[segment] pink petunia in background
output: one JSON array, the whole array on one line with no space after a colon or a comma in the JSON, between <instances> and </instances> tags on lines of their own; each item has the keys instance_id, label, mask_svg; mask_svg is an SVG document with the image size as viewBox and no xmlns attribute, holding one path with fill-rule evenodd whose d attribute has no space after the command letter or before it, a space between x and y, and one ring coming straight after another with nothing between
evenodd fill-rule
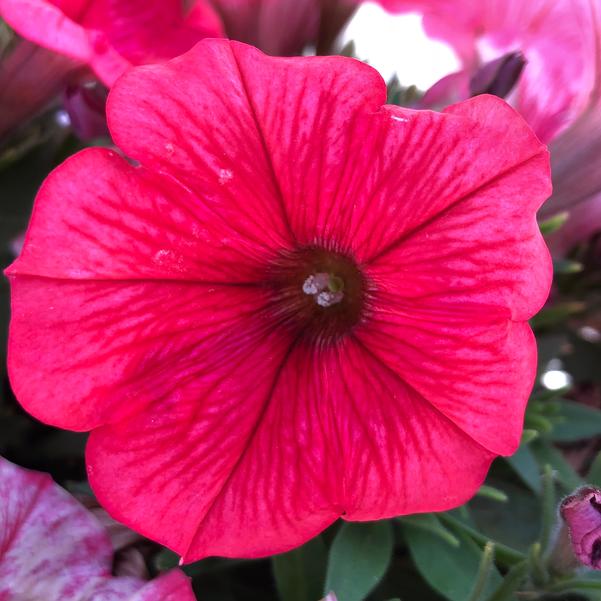
<instances>
[{"instance_id":1,"label":"pink petunia in background","mask_svg":"<svg viewBox=\"0 0 601 601\"><path fill-rule=\"evenodd\" d=\"M86 454L90 482L101 503L120 521L179 553L186 562L210 555L254 557L285 551L311 538L338 518L361 521L455 507L470 498L482 482L494 456L513 453L519 444L524 410L536 370L536 347L527 320L544 304L550 286L551 264L534 215L550 192L548 153L519 115L500 99L484 95L434 114L385 105L386 85L372 68L343 57L274 59L244 44L208 39L171 63L135 68L117 82L108 99L108 121L114 141L135 166L111 150L91 148L69 159L49 176L39 192L22 254L7 272L13 290L8 372L22 406L41 421L64 428L91 431Z\"/></svg>"},{"instance_id":2,"label":"pink petunia in background","mask_svg":"<svg viewBox=\"0 0 601 601\"><path fill-rule=\"evenodd\" d=\"M23 469L0 457L0 497L2 501L0 508L0 601L7 601L164 601L194 601L195 597L188 579L180 570L174 570L148 582L132 577L112 577L113 550L108 534L94 516L64 490L54 483L48 475Z\"/></svg>"},{"instance_id":3,"label":"pink petunia in background","mask_svg":"<svg viewBox=\"0 0 601 601\"><path fill-rule=\"evenodd\" d=\"M4 57L0 57L0 137L43 108L68 85L77 86L94 76L110 87L118 77L133 65L164 61L185 52L203 37L222 37L223 31L219 18L205 0L195 0L185 12L181 0L0 0L0 15L23 39ZM74 115L84 136L92 129L98 131L97 121L101 116L90 115L90 123L81 122L81 111L76 111Z\"/></svg>"},{"instance_id":4,"label":"pink petunia in background","mask_svg":"<svg viewBox=\"0 0 601 601\"><path fill-rule=\"evenodd\" d=\"M172 58L184 52L204 37L216 37L222 35L220 20L203 0L197 0L185 14L181 0L44 0L0 0L0 15L23 37L39 45L90 67L109 88L120 75L133 65L162 61Z\"/></svg>"},{"instance_id":5,"label":"pink petunia in background","mask_svg":"<svg viewBox=\"0 0 601 601\"><path fill-rule=\"evenodd\" d=\"M430 36L448 42L463 62L463 71L447 76L427 92L425 99L443 105L470 96L469 81L485 63L513 52L520 52L524 56L525 66L516 88L508 99L528 121L542 141L550 144L553 169L554 194L541 210L542 219L566 210L570 212L568 223L549 240L555 253L564 255L574 245L601 231L601 167L599 163L601 131L601 6L597 0L463 0L451 3L441 0L381 0L380 4L392 11L416 11L423 14L424 27Z\"/></svg>"}]
</instances>

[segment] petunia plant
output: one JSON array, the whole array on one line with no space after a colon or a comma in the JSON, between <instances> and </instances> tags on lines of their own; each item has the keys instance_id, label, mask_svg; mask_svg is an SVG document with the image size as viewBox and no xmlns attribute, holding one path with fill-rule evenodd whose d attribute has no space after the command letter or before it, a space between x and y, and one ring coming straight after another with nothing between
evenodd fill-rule
<instances>
[{"instance_id":1,"label":"petunia plant","mask_svg":"<svg viewBox=\"0 0 601 601\"><path fill-rule=\"evenodd\" d=\"M221 0L148 2L0 0L0 13L12 28L0 42L0 77L7 81L0 121L11 132L0 156L0 249L6 276L0 289L7 364L0 393L0 536L0 601L233 601L496 601L601 599L601 384L600 257L594 219L581 228L567 208L596 194L596 175L589 170L596 145L597 84L598 14L596 0L534 1L527 6L494 2L448 4L427 0L379 2L393 12L422 12L426 34L452 44L462 68L423 92L389 81L360 59L336 35L361 2L342 0ZM63 68L15 100L47 60Z\"/></svg>"}]
</instances>

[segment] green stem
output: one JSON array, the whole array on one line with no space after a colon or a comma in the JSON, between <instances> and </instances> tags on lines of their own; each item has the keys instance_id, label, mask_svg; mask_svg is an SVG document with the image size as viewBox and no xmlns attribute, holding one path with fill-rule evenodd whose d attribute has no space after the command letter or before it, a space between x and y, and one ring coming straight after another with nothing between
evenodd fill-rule
<instances>
[{"instance_id":1,"label":"green stem","mask_svg":"<svg viewBox=\"0 0 601 601\"><path fill-rule=\"evenodd\" d=\"M494 556L494 544L491 542L487 542L483 550L483 554L481 559L475 584L473 589L469 597L468 601L480 601L485 589L493 566Z\"/></svg>"},{"instance_id":2,"label":"green stem","mask_svg":"<svg viewBox=\"0 0 601 601\"><path fill-rule=\"evenodd\" d=\"M442 513L437 515L442 522L457 529L461 530L470 536L479 546L484 547L489 540L488 538L469 526L468 526L456 518L446 513ZM504 566L509 567L523 561L526 557L523 553L495 541L496 558L498 563Z\"/></svg>"},{"instance_id":3,"label":"green stem","mask_svg":"<svg viewBox=\"0 0 601 601\"><path fill-rule=\"evenodd\" d=\"M523 582L528 574L530 566L528 561L526 560L514 565L507 573L503 581L499 586L485 601L508 601L512 599L514 594Z\"/></svg>"}]
</instances>

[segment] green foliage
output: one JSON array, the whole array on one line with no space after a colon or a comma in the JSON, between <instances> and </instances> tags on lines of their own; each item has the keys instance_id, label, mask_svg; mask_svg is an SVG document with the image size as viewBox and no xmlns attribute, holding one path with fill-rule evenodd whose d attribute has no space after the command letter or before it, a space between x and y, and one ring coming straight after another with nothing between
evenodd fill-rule
<instances>
[{"instance_id":1,"label":"green foliage","mask_svg":"<svg viewBox=\"0 0 601 601\"><path fill-rule=\"evenodd\" d=\"M393 546L393 539L391 523L387 521L366 523L344 523L338 532L331 546L328 560L327 573L324 594L334 590L339 601L362 601L373 589L384 575L390 562Z\"/></svg>"},{"instance_id":2,"label":"green foliage","mask_svg":"<svg viewBox=\"0 0 601 601\"><path fill-rule=\"evenodd\" d=\"M316 537L304 545L290 552L272 557L274 575L280 600L285 601L315 601L320 598L324 588L327 550L322 537Z\"/></svg>"},{"instance_id":3,"label":"green foliage","mask_svg":"<svg viewBox=\"0 0 601 601\"><path fill-rule=\"evenodd\" d=\"M466 601L470 596L477 580L483 556L483 551L465 532L458 530L456 535L460 545L454 546L449 544L436 534L408 522L403 522L402 526L404 537L416 566L422 576L433 588L450 601ZM490 573L483 587L484 593L489 593L501 583L501 577L496 567L490 565Z\"/></svg>"}]
</instances>

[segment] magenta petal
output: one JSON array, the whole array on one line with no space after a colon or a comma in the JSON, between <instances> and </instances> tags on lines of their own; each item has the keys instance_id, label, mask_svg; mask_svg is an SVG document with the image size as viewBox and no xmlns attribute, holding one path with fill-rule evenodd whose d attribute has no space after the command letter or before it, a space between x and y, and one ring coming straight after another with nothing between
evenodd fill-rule
<instances>
[{"instance_id":1,"label":"magenta petal","mask_svg":"<svg viewBox=\"0 0 601 601\"><path fill-rule=\"evenodd\" d=\"M238 317L236 328L199 341L181 357L180 375L173 374L174 365L169 366L172 382L170 389L141 390L151 401L145 410L119 422L93 430L87 449L87 461L91 485L105 508L117 519L178 552L188 561L199 557L200 552L186 553L191 541L199 525L221 496L230 490L230 480L264 421L264 414L271 405L272 388L278 380L278 374L290 346L289 340L276 334L267 334L261 326L239 317L239 306L231 304L228 311ZM225 548L213 544L203 555L242 556L264 544L258 530L254 536ZM219 538L232 539L240 525L235 515L229 515L230 525L226 528L219 522ZM319 532L327 523L315 516L318 525L313 527L312 534ZM276 534L265 531L271 545L278 546ZM115 472L128 473L128 478L115 482ZM283 550L292 546L287 537L280 544ZM253 499L240 497L237 502L250 504ZM209 538L202 545L212 545ZM312 515L307 507L305 515Z\"/></svg>"},{"instance_id":2,"label":"magenta petal","mask_svg":"<svg viewBox=\"0 0 601 601\"><path fill-rule=\"evenodd\" d=\"M43 47L84 63L91 59L92 51L86 30L79 24L73 20L58 6L48 0L0 0L0 15L23 37Z\"/></svg>"},{"instance_id":3,"label":"magenta petal","mask_svg":"<svg viewBox=\"0 0 601 601\"><path fill-rule=\"evenodd\" d=\"M438 169L428 179L427 187L421 187L405 205L408 227L376 257L371 270L374 278L385 283L385 289L406 299L438 301L444 304L473 303L477 305L494 305L507 310L512 319L523 320L529 318L540 309L547 297L552 275L550 257L536 223L535 212L550 193L548 153L512 109L495 97L483 96L449 107L448 113L473 120L475 136L462 139L434 164ZM523 137L519 155L509 139L520 136L517 126L521 123ZM448 173L444 161L451 156L455 159ZM479 163L478 172L470 172L469 163ZM535 272L527 268L534 264L541 266ZM425 190L428 202L419 202Z\"/></svg>"},{"instance_id":4,"label":"magenta petal","mask_svg":"<svg viewBox=\"0 0 601 601\"><path fill-rule=\"evenodd\" d=\"M528 324L511 321L508 314L492 306L466 306L433 304L429 306L423 301L404 301L398 298L382 296L380 309L374 312L370 329L357 334L377 357L397 373L409 386L476 441L494 453L508 455L516 451L521 435L525 405L536 374L536 343Z\"/></svg>"},{"instance_id":5,"label":"magenta petal","mask_svg":"<svg viewBox=\"0 0 601 601\"><path fill-rule=\"evenodd\" d=\"M96 0L89 2L78 0L0 0L0 15L23 37L43 47L89 65L108 87L132 65L168 60L188 50L203 37L220 37L222 33L221 26L216 16L204 0L197 0L197 4L188 16L184 14L182 2L178 0Z\"/></svg>"},{"instance_id":6,"label":"magenta petal","mask_svg":"<svg viewBox=\"0 0 601 601\"><path fill-rule=\"evenodd\" d=\"M282 56L300 54L307 44L315 43L318 35L322 8L320 0L209 0L222 17L229 38L251 44L269 54Z\"/></svg>"},{"instance_id":7,"label":"magenta petal","mask_svg":"<svg viewBox=\"0 0 601 601\"><path fill-rule=\"evenodd\" d=\"M350 341L339 348L326 349L315 356L300 344L293 347L281 363L270 393L264 397L260 416L254 408L260 399L250 390L244 404L237 404L238 395L230 391L228 403L216 404L218 387L199 405L183 390L178 405L168 401L161 410L92 433L88 454L91 482L102 500L123 519L143 529L149 524L148 511L157 512L152 523L165 523L159 538L191 561L209 555L254 557L284 551L309 539L341 515L351 520L368 520L418 511L438 511L457 505L469 498L483 480L493 455L465 434L363 348ZM112 474L134 468L136 476L116 489ZM263 380L258 374L256 391L264 395ZM175 532L170 526L174 521L181 525ZM256 370L254 360L246 369ZM197 419L188 417L193 409Z\"/></svg>"},{"instance_id":8,"label":"magenta petal","mask_svg":"<svg viewBox=\"0 0 601 601\"><path fill-rule=\"evenodd\" d=\"M23 125L23 121L45 108L59 93L68 81L75 78L81 68L80 64L66 57L57 54L24 40L16 40L7 54L3 56L0 62L0 137L13 129Z\"/></svg>"},{"instance_id":9,"label":"magenta petal","mask_svg":"<svg viewBox=\"0 0 601 601\"><path fill-rule=\"evenodd\" d=\"M207 187L195 194L172 179L132 166L114 151L92 147L68 159L47 178L37 195L34 216L30 222L24 252L6 273L78 280L112 279L121 281L151 279L232 283L255 282L262 273L262 265L277 249L287 245L286 237L262 225L256 216L262 205L252 206L246 182L232 181L228 186L219 183L219 172L206 173L212 180L212 188ZM94 181L94 186L82 186L77 182Z\"/></svg>"},{"instance_id":10,"label":"magenta petal","mask_svg":"<svg viewBox=\"0 0 601 601\"><path fill-rule=\"evenodd\" d=\"M15 342L9 351L9 374L13 388L27 410L46 423L77 430L87 430L143 410L150 402L176 394L178 388L203 373L203 361L226 361L227 353L236 348L251 353L251 344L261 344L261 317L253 338L248 334L248 324L255 322L265 302L265 295L251 288L153 281L142 282L73 281L22 276L13 281L13 306L18 308L13 314L11 333ZM61 354L55 354L56 341L52 331L61 331Z\"/></svg>"}]
</instances>

